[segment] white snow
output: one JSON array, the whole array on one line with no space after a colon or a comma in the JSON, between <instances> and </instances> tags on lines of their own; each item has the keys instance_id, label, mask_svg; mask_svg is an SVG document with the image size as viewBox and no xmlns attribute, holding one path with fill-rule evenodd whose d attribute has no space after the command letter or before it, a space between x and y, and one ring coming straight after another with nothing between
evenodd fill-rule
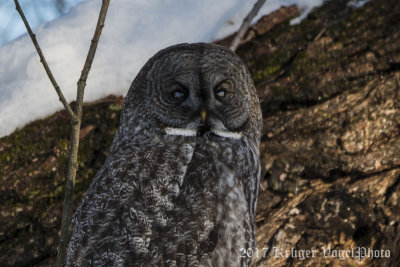
<instances>
[{"instance_id":1,"label":"white snow","mask_svg":"<svg viewBox=\"0 0 400 267\"><path fill-rule=\"evenodd\" d=\"M71 7L72 7L83 0L64 0L60 1L48 0L18 0L25 14L29 19L30 26L35 27L44 22L52 20L60 16L60 12L65 13L69 11ZM15 2L11 0L0 0L0 46L5 44L26 32L26 29L19 15L15 10ZM60 2L62 2L62 9L60 10Z\"/></svg>"},{"instance_id":2,"label":"white snow","mask_svg":"<svg viewBox=\"0 0 400 267\"><path fill-rule=\"evenodd\" d=\"M353 0L349 2L348 1L347 5L355 8L358 8L362 6L371 0Z\"/></svg>"},{"instance_id":3,"label":"white snow","mask_svg":"<svg viewBox=\"0 0 400 267\"><path fill-rule=\"evenodd\" d=\"M201 0L112 0L109 9L105 25L87 83L84 100L91 101L104 97L110 94L125 95L133 79L144 63L157 51L170 45L185 42L210 42L223 37L237 30L242 21L254 4L256 0ZM26 34L0 48L0 137L10 134L17 128L33 120L47 116L62 108L57 95L45 73L29 36ZM58 83L68 101L74 100L76 93L76 84L86 56L97 20L101 0L87 0L71 9L69 13L53 21L45 23L34 29L41 48ZM278 9L283 5L288 6L296 3L303 11L303 15L291 22L297 23L314 7L321 5L324 0L268 0L255 19Z\"/></svg>"}]
</instances>

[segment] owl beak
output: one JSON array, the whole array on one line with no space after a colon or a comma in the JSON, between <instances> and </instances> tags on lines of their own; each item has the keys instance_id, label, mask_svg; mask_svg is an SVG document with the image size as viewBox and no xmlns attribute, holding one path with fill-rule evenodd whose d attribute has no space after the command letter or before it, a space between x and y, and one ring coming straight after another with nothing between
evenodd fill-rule
<instances>
[{"instance_id":1,"label":"owl beak","mask_svg":"<svg viewBox=\"0 0 400 267\"><path fill-rule=\"evenodd\" d=\"M204 125L206 122L206 120L207 114L205 109L202 109L200 113L201 117L201 120Z\"/></svg>"}]
</instances>

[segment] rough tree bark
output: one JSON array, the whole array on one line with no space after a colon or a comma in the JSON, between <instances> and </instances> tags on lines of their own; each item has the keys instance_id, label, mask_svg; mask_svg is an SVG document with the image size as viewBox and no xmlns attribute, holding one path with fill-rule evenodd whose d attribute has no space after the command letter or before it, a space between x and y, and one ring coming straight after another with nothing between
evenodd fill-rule
<instances>
[{"instance_id":1,"label":"rough tree bark","mask_svg":"<svg viewBox=\"0 0 400 267\"><path fill-rule=\"evenodd\" d=\"M399 266L400 260L400 51L400 4L397 0L370 1L357 10L348 5L346 0L328 2L309 16L307 20L292 28L285 24L279 24L264 34L256 37L238 49L238 53L245 61L253 74L262 103L264 118L264 131L261 148L263 170L257 218L257 254L253 256L256 266ZM265 27L270 27L271 21L266 20ZM365 250L367 257L358 255ZM258 29L263 27L260 23Z\"/></svg>"},{"instance_id":2,"label":"rough tree bark","mask_svg":"<svg viewBox=\"0 0 400 267\"><path fill-rule=\"evenodd\" d=\"M400 266L400 260L400 73L400 2L392 0L371 0L358 10L348 5L346 0L332 0L315 10L299 25L290 26L288 21L300 13L296 7L283 8L263 18L248 30L244 43L236 50L249 67L259 93L264 117L264 129L261 148L263 172L258 204L257 225L258 255L252 256L256 266ZM60 208L62 204L61 181L64 174L60 171L66 163L67 144L69 130L65 125L68 120L66 112L60 112L44 120L39 120L0 140L0 266L31 265L45 266L54 265L55 255L54 242L60 222ZM111 97L86 106L83 118L79 157L79 170L74 203L76 207L94 176L103 163L118 123L122 98ZM344 251L359 248L390 251L388 259L384 253L371 260L348 256L332 255L333 251ZM323 255L323 249L331 248L331 254ZM229 46L231 39L219 42Z\"/></svg>"}]
</instances>

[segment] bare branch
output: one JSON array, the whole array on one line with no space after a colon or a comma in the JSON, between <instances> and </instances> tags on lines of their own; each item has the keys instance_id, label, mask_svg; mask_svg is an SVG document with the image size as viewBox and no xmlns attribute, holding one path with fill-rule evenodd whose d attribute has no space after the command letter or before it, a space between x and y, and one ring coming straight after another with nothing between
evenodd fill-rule
<instances>
[{"instance_id":1,"label":"bare branch","mask_svg":"<svg viewBox=\"0 0 400 267\"><path fill-rule=\"evenodd\" d=\"M77 93L75 113L76 113L78 120L72 126L72 131L70 147L70 155L68 165L67 179L66 184L64 202L62 221L61 230L61 234L58 247L57 266L61 267L64 266L67 253L67 249L70 231L70 227L72 216L72 209L74 188L77 168L77 161L79 142L79 136L81 121L84 90L86 82L95 54L97 46L102 31L110 0L103 0L102 5L96 27L82 72L77 84Z\"/></svg>"},{"instance_id":2,"label":"bare branch","mask_svg":"<svg viewBox=\"0 0 400 267\"><path fill-rule=\"evenodd\" d=\"M76 115L72 110L70 106L66 100L52 73L42 52L35 35L32 31L28 22L22 10L18 0L14 0L16 7L16 9L20 15L30 36L35 47L46 72L49 78L59 97L60 102L61 102L73 121L77 121L77 117Z\"/></svg>"},{"instance_id":3,"label":"bare branch","mask_svg":"<svg viewBox=\"0 0 400 267\"><path fill-rule=\"evenodd\" d=\"M245 18L242 23L236 35L232 41L229 47L232 51L236 51L236 50L247 31L253 18L256 16L260 9L266 1L267 0L258 0L254 5L252 9Z\"/></svg>"},{"instance_id":4,"label":"bare branch","mask_svg":"<svg viewBox=\"0 0 400 267\"><path fill-rule=\"evenodd\" d=\"M82 106L83 100L83 95L84 89L86 85L86 81L94 58L97 47L98 42L100 38L102 31L110 0L103 0L102 5L97 23L96 29L93 37L91 43L81 75L77 83L78 88L77 93L77 105L76 112L79 117L81 117Z\"/></svg>"}]
</instances>

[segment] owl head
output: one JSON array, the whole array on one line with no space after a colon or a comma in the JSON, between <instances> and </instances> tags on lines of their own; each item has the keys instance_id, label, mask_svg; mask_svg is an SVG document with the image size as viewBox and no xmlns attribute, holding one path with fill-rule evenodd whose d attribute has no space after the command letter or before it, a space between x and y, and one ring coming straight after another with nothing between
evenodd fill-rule
<instances>
[{"instance_id":1,"label":"owl head","mask_svg":"<svg viewBox=\"0 0 400 267\"><path fill-rule=\"evenodd\" d=\"M260 109L252 79L246 67L238 56L228 49L217 45L201 43L194 44L180 44L169 47L158 52L146 63L133 82L127 96L122 113L120 128L124 127L124 132L120 129L118 135L136 135L140 133L160 134L203 137L212 135L230 139L240 139L248 133L253 132L255 126L260 128Z\"/></svg>"}]
</instances>

